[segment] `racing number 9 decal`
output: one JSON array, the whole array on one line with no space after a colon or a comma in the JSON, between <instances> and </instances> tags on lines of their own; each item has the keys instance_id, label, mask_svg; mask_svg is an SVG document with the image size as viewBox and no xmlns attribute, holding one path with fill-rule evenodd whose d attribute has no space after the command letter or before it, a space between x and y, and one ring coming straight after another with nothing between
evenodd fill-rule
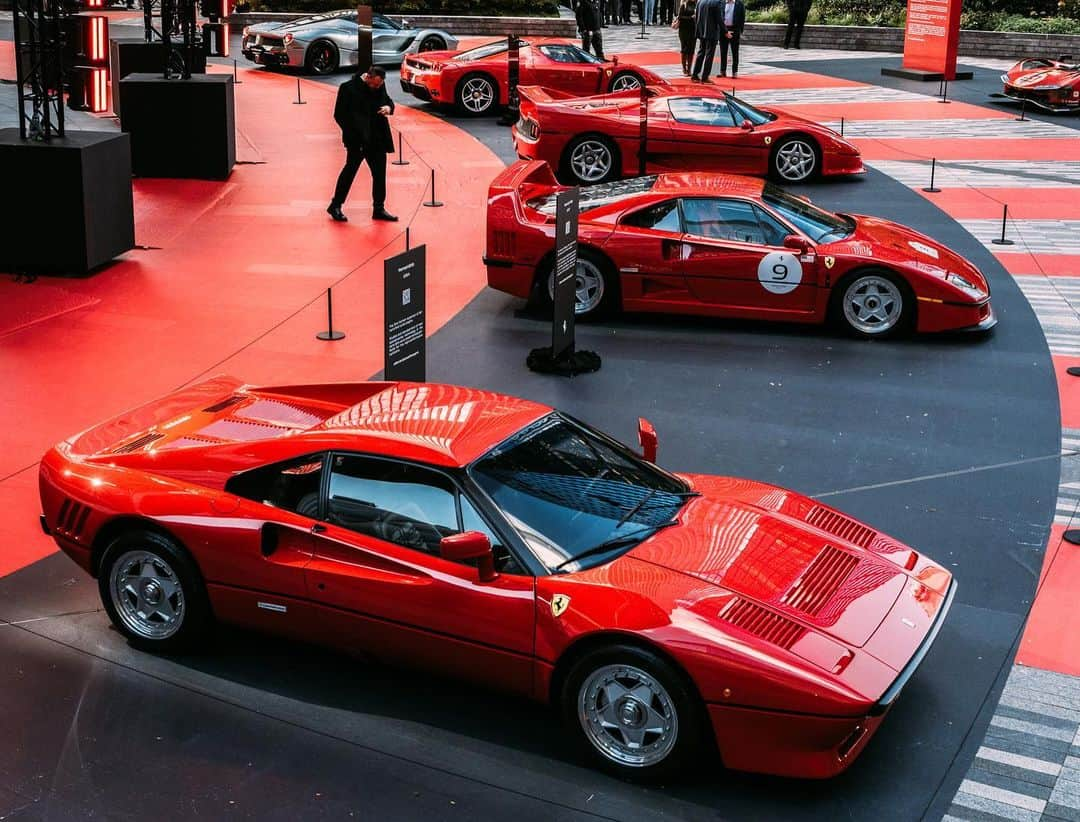
<instances>
[{"instance_id":1,"label":"racing number 9 decal","mask_svg":"<svg viewBox=\"0 0 1080 822\"><path fill-rule=\"evenodd\" d=\"M793 254L780 252L771 252L762 259L758 266L758 280L766 290L774 294L786 294L791 292L801 283L802 275L802 267L797 257Z\"/></svg>"}]
</instances>

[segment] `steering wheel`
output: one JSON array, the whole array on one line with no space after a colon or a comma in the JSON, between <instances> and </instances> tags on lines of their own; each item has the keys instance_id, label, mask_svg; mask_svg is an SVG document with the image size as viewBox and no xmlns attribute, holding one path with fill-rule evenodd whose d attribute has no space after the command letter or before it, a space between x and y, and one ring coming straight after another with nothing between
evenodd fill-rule
<instances>
[{"instance_id":1,"label":"steering wheel","mask_svg":"<svg viewBox=\"0 0 1080 822\"><path fill-rule=\"evenodd\" d=\"M394 515L387 515L377 523L378 536L386 541L403 546L426 552L429 550L428 545L416 524L406 518Z\"/></svg>"}]
</instances>

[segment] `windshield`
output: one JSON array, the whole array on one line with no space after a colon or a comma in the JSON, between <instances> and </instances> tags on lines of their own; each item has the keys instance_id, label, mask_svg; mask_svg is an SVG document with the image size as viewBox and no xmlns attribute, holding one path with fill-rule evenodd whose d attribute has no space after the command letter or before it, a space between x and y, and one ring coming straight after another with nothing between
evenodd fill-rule
<instances>
[{"instance_id":1,"label":"windshield","mask_svg":"<svg viewBox=\"0 0 1080 822\"><path fill-rule=\"evenodd\" d=\"M739 122L744 119L749 120L755 127L777 119L776 115L759 110L748 103L731 95L726 95L728 101Z\"/></svg>"},{"instance_id":2,"label":"windshield","mask_svg":"<svg viewBox=\"0 0 1080 822\"><path fill-rule=\"evenodd\" d=\"M815 243L828 242L849 237L855 229L855 221L850 218L825 211L784 191L771 183L767 183L764 188L762 197L763 201L812 239Z\"/></svg>"},{"instance_id":3,"label":"windshield","mask_svg":"<svg viewBox=\"0 0 1080 822\"><path fill-rule=\"evenodd\" d=\"M691 493L682 481L645 461L620 444L582 424L552 413L490 452L471 466L470 474L498 506L536 556L550 569L577 570L612 559L671 522ZM611 550L594 551L612 541Z\"/></svg>"},{"instance_id":4,"label":"windshield","mask_svg":"<svg viewBox=\"0 0 1080 822\"><path fill-rule=\"evenodd\" d=\"M502 40L487 44L459 53L453 57L454 60L467 61L472 61L486 58L507 51L508 48L506 40Z\"/></svg>"},{"instance_id":5,"label":"windshield","mask_svg":"<svg viewBox=\"0 0 1080 822\"><path fill-rule=\"evenodd\" d=\"M375 14L373 17L373 26L376 28L382 28L394 30L401 30L402 27L396 22L380 14Z\"/></svg>"}]
</instances>

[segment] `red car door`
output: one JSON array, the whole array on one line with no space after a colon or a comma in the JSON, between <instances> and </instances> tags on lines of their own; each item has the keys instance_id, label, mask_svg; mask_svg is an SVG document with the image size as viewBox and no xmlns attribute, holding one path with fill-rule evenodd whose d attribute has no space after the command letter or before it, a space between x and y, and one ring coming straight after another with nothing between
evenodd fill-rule
<instances>
[{"instance_id":1,"label":"red car door","mask_svg":"<svg viewBox=\"0 0 1080 822\"><path fill-rule=\"evenodd\" d=\"M395 460L340 454L332 458L324 520L314 528L314 557L306 570L312 598L325 605L325 621L344 643L405 663L423 665L462 677L476 679L528 694L532 689L535 618L535 578L519 572L505 556L497 579L481 584L476 568L439 557L439 540L448 534L477 529L478 515L450 477L439 471Z\"/></svg>"},{"instance_id":2,"label":"red car door","mask_svg":"<svg viewBox=\"0 0 1080 822\"><path fill-rule=\"evenodd\" d=\"M698 197L681 200L685 247L682 264L689 290L702 302L722 308L738 315L783 318L813 311L816 303L817 263L812 254L801 258L798 253L782 246L788 229L755 204L738 198Z\"/></svg>"},{"instance_id":3,"label":"red car door","mask_svg":"<svg viewBox=\"0 0 1080 822\"><path fill-rule=\"evenodd\" d=\"M618 266L623 307L627 310L676 310L681 305L692 304L698 301L687 289L687 280L682 270L682 254L685 247L681 229L678 200L672 198L623 215L616 230L603 248Z\"/></svg>"},{"instance_id":4,"label":"red car door","mask_svg":"<svg viewBox=\"0 0 1080 822\"><path fill-rule=\"evenodd\" d=\"M605 90L599 87L603 69L602 65L588 54L569 44L541 44L530 48L532 60L533 83L577 95L590 95Z\"/></svg>"},{"instance_id":5,"label":"red car door","mask_svg":"<svg viewBox=\"0 0 1080 822\"><path fill-rule=\"evenodd\" d=\"M650 154L656 153L658 161L672 169L734 173L761 174L767 167L767 154L763 153L762 140L736 122L735 114L724 98L700 97L664 98L662 102L669 110L663 115L667 136L666 140L657 138L649 148Z\"/></svg>"}]
</instances>

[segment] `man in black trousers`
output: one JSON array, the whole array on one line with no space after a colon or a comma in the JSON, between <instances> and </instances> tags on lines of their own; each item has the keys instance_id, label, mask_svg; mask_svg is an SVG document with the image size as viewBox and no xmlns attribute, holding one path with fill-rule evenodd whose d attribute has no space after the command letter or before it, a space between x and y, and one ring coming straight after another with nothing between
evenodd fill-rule
<instances>
[{"instance_id":1,"label":"man in black trousers","mask_svg":"<svg viewBox=\"0 0 1080 822\"><path fill-rule=\"evenodd\" d=\"M722 20L724 28L724 32L719 41L720 45L720 76L726 76L729 48L731 52L732 78L737 77L739 60L739 42L745 23L745 8L743 0L722 0Z\"/></svg>"},{"instance_id":2,"label":"man in black trousers","mask_svg":"<svg viewBox=\"0 0 1080 822\"><path fill-rule=\"evenodd\" d=\"M812 0L786 0L788 15L788 20L785 33L784 48L786 49L791 47L794 33L794 48L800 49L801 38L803 30L811 5Z\"/></svg>"},{"instance_id":3,"label":"man in black trousers","mask_svg":"<svg viewBox=\"0 0 1080 822\"><path fill-rule=\"evenodd\" d=\"M340 127L347 154L345 165L340 173L333 198L327 210L334 221L348 221L341 209L361 164L366 158L372 178L373 220L395 221L399 219L385 210L387 155L395 150L388 118L396 108L385 87L385 69L372 66L363 74L359 73L339 87L333 116Z\"/></svg>"},{"instance_id":4,"label":"man in black trousers","mask_svg":"<svg viewBox=\"0 0 1080 822\"><path fill-rule=\"evenodd\" d=\"M578 27L582 37L582 49L588 53L591 46L596 57L600 60L604 60L601 28L602 24L602 15L594 0L578 0L575 15Z\"/></svg>"},{"instance_id":5,"label":"man in black trousers","mask_svg":"<svg viewBox=\"0 0 1080 822\"><path fill-rule=\"evenodd\" d=\"M698 42L697 54L692 71L692 80L696 82L708 82L709 74L712 70L717 41L724 35L721 0L699 0L695 14L695 31Z\"/></svg>"}]
</instances>

